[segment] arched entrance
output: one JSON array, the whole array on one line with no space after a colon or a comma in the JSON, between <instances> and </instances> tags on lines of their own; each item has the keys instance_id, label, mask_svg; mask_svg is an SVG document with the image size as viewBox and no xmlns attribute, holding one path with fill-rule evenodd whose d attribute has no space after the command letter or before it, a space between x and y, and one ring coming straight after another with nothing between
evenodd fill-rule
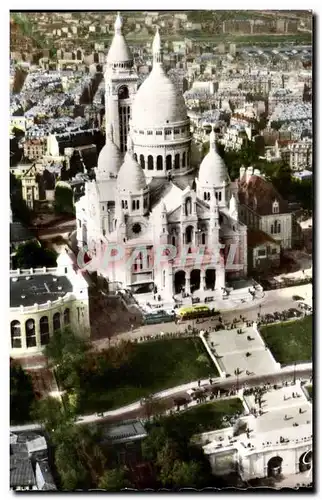
<instances>
[{"instance_id":1,"label":"arched entrance","mask_svg":"<svg viewBox=\"0 0 322 500\"><path fill-rule=\"evenodd\" d=\"M299 463L299 472L302 472L310 470L312 466L312 452L311 450L304 453L300 456Z\"/></svg>"},{"instance_id":2,"label":"arched entrance","mask_svg":"<svg viewBox=\"0 0 322 500\"><path fill-rule=\"evenodd\" d=\"M175 278L174 276L175 284L174 282L175 288L175 293L177 294L184 290L185 286L185 271L179 271L175 273Z\"/></svg>"},{"instance_id":3,"label":"arched entrance","mask_svg":"<svg viewBox=\"0 0 322 500\"><path fill-rule=\"evenodd\" d=\"M283 460L280 456L275 456L270 459L267 464L267 476L270 477L276 477L282 474L282 464Z\"/></svg>"},{"instance_id":4,"label":"arched entrance","mask_svg":"<svg viewBox=\"0 0 322 500\"><path fill-rule=\"evenodd\" d=\"M193 270L192 270L190 278L191 292L192 293L197 290L200 289L200 271L199 269L195 269Z\"/></svg>"},{"instance_id":5,"label":"arched entrance","mask_svg":"<svg viewBox=\"0 0 322 500\"><path fill-rule=\"evenodd\" d=\"M207 269L205 275L205 285L206 289L209 289L214 290L215 286L216 273L215 269Z\"/></svg>"}]
</instances>

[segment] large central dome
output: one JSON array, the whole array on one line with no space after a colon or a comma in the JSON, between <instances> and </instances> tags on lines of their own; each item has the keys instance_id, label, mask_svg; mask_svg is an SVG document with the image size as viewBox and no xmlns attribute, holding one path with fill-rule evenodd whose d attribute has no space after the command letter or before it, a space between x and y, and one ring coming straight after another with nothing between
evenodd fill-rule
<instances>
[{"instance_id":1,"label":"large central dome","mask_svg":"<svg viewBox=\"0 0 322 500\"><path fill-rule=\"evenodd\" d=\"M161 65L155 65L149 76L142 84L138 91L133 104L132 117L132 124L134 128L150 128L161 127L181 121L187 120L186 108L183 96L179 94L175 86L166 74Z\"/></svg>"}]
</instances>

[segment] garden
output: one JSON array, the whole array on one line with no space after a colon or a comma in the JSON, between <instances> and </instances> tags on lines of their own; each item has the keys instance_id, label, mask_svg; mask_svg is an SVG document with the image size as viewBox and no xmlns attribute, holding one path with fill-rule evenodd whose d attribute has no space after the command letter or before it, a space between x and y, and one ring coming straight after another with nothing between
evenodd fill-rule
<instances>
[{"instance_id":1,"label":"garden","mask_svg":"<svg viewBox=\"0 0 322 500\"><path fill-rule=\"evenodd\" d=\"M219 376L217 371L206 351L200 338L181 338L177 339L165 339L139 343L127 342L123 341L107 350L94 354L87 351L85 358L81 357L81 363L66 364L61 362L56 369L57 378L61 387L76 395L77 403L77 413L86 414L114 409L132 403L157 392L163 390L211 376L213 378Z\"/></svg>"},{"instance_id":2,"label":"garden","mask_svg":"<svg viewBox=\"0 0 322 500\"><path fill-rule=\"evenodd\" d=\"M232 398L230 399L220 400L199 405L195 407L173 416L171 419L171 427L174 428L177 422L178 427L184 428L190 436L214 430L220 429L224 427L224 422L227 421L227 425L231 425L229 423L230 418L242 414L244 410L242 402L239 398Z\"/></svg>"},{"instance_id":3,"label":"garden","mask_svg":"<svg viewBox=\"0 0 322 500\"><path fill-rule=\"evenodd\" d=\"M302 319L278 323L266 326L262 326L260 329L260 333L269 349L270 349L276 361L282 364L291 364L295 362L306 361L312 361L312 338L313 334L312 330L313 324L313 316L307 316Z\"/></svg>"}]
</instances>

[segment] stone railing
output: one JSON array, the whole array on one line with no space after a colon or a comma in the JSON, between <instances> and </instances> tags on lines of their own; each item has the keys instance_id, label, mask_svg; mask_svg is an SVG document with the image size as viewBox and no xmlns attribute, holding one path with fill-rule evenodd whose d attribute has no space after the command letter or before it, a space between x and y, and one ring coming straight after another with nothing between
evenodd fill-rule
<instances>
[{"instance_id":1,"label":"stone railing","mask_svg":"<svg viewBox=\"0 0 322 500\"><path fill-rule=\"evenodd\" d=\"M65 296L60 298L55 301L47 301L46 303L40 304L35 303L34 305L30 306L24 306L22 305L18 307L12 308L10 308L10 312L13 313L17 313L21 314L26 313L35 313L39 311L53 309L58 307L70 301L75 299L74 293L68 292Z\"/></svg>"},{"instance_id":2,"label":"stone railing","mask_svg":"<svg viewBox=\"0 0 322 500\"><path fill-rule=\"evenodd\" d=\"M10 270L10 278L14 278L15 277L19 278L19 276L41 275L44 274L52 274L57 273L57 267L52 268L48 268L44 267L42 268L18 269Z\"/></svg>"},{"instance_id":3,"label":"stone railing","mask_svg":"<svg viewBox=\"0 0 322 500\"><path fill-rule=\"evenodd\" d=\"M222 367L220 362L218 361L216 357L211 350L207 341L205 338L205 334L202 332L201 331L199 335L201 339L208 354L212 360L216 367L220 375L220 377L225 378L226 376L226 374Z\"/></svg>"}]
</instances>

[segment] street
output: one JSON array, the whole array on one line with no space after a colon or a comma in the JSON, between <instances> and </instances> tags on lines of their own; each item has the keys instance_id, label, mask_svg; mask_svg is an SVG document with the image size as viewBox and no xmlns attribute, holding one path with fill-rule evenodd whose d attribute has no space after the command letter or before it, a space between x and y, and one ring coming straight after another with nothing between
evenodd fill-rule
<instances>
[{"instance_id":1,"label":"street","mask_svg":"<svg viewBox=\"0 0 322 500\"><path fill-rule=\"evenodd\" d=\"M281 311L296 307L297 303L291 298L296 294L310 301L312 296L312 285L301 285L303 286L286 288L278 290L266 291L262 302L243 304L238 309L226 311L222 310L221 315L224 323L231 323L234 318L239 318L241 313L248 321L256 321L258 317L258 312L262 315ZM158 335L162 332L167 333L180 332L184 333L188 325L202 329L214 328L218 321L211 319L204 319L197 323L196 320L187 320L182 323L176 323L172 322L153 325L145 325L134 329L133 331L121 333L114 336L109 343L109 339L101 339L93 341L94 348L98 350L103 349L121 340L125 340L139 338L145 336L153 336Z\"/></svg>"}]
</instances>

